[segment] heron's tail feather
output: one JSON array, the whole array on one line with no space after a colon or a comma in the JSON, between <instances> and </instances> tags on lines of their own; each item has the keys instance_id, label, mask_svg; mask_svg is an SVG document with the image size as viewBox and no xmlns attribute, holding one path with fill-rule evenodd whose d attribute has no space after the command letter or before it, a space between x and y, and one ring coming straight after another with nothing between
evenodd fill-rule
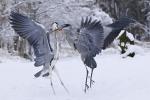
<instances>
[{"instance_id":1,"label":"heron's tail feather","mask_svg":"<svg viewBox=\"0 0 150 100\"><path fill-rule=\"evenodd\" d=\"M37 78L41 76L44 77L48 77L49 76L49 72L44 72L43 74L43 70L41 70L35 74L33 75Z\"/></svg>"},{"instance_id":2,"label":"heron's tail feather","mask_svg":"<svg viewBox=\"0 0 150 100\"><path fill-rule=\"evenodd\" d=\"M42 71L41 69L40 71L33 75L36 77L37 78L41 75Z\"/></svg>"},{"instance_id":3,"label":"heron's tail feather","mask_svg":"<svg viewBox=\"0 0 150 100\"><path fill-rule=\"evenodd\" d=\"M97 66L96 62L93 57L87 57L84 62L84 64L93 69L94 68L98 67Z\"/></svg>"}]
</instances>

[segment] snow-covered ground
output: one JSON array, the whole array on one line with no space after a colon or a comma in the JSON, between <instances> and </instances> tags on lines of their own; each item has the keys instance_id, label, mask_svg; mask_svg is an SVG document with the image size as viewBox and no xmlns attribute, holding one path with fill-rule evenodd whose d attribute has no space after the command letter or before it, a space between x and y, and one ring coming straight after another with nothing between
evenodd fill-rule
<instances>
[{"instance_id":1,"label":"snow-covered ground","mask_svg":"<svg viewBox=\"0 0 150 100\"><path fill-rule=\"evenodd\" d=\"M98 66L94 72L93 78L95 81L93 88L89 90L86 95L83 91L84 87L85 76L86 72L85 73L85 68L80 59L80 57L70 57L62 59L56 65L63 80L65 84L69 90L70 94L67 94L61 86L55 74L53 75L54 86L56 91L56 95L54 95L50 86L50 80L45 78L34 78L34 73L41 69L33 67L33 62L28 61L15 57L10 58L10 55L8 58L1 56L0 59L1 60L0 67L0 100L150 100L150 50L148 53L147 51L142 54L138 54L133 58L127 58L129 57L123 59L115 50L108 49L96 57L96 62L97 60Z\"/></svg>"}]
</instances>

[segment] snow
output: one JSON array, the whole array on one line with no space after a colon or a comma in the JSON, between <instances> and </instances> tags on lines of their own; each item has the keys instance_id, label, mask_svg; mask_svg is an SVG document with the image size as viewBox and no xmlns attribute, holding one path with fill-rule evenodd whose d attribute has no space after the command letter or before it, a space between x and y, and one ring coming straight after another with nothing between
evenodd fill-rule
<instances>
[{"instance_id":1,"label":"snow","mask_svg":"<svg viewBox=\"0 0 150 100\"><path fill-rule=\"evenodd\" d=\"M111 17L106 13L100 9L94 9L92 12L92 18L95 20L100 20L102 24L103 25L107 25L113 23L113 21Z\"/></svg>"},{"instance_id":2,"label":"snow","mask_svg":"<svg viewBox=\"0 0 150 100\"><path fill-rule=\"evenodd\" d=\"M126 30L121 30L118 36L117 35L117 40L125 31Z\"/></svg>"},{"instance_id":3,"label":"snow","mask_svg":"<svg viewBox=\"0 0 150 100\"><path fill-rule=\"evenodd\" d=\"M144 53L143 47L142 49L140 46L127 44L128 49L127 50L123 55L122 53L122 57L127 57L128 54L129 56L129 54L134 52L136 54L143 55Z\"/></svg>"},{"instance_id":4,"label":"snow","mask_svg":"<svg viewBox=\"0 0 150 100\"><path fill-rule=\"evenodd\" d=\"M63 81L69 90L70 94L66 93L63 88L60 84L55 74L53 74L53 78L54 86L56 93L56 95L54 95L50 86L50 80L45 78L34 78L33 74L42 68L37 68L33 66L33 62L31 62L21 59L14 57L7 59L3 59L0 65L0 99L3 100L150 100L150 77L149 79L150 73L149 60L150 56L150 52L146 52L142 55L138 54L133 58L128 57L123 59L115 49L109 48L111 49L107 49L97 56L96 59L98 66L94 71L93 79L95 80L95 85L85 94L83 91L84 87L85 73L86 75L85 68L80 59L77 55L76 57L71 57L60 59L56 66L61 76Z\"/></svg>"},{"instance_id":5,"label":"snow","mask_svg":"<svg viewBox=\"0 0 150 100\"><path fill-rule=\"evenodd\" d=\"M126 36L132 41L134 41L134 37L133 34L127 31L126 32ZM117 37L117 40L125 31L126 30L121 30L121 31Z\"/></svg>"},{"instance_id":6,"label":"snow","mask_svg":"<svg viewBox=\"0 0 150 100\"><path fill-rule=\"evenodd\" d=\"M134 41L134 37L132 33L128 32L126 34L128 38L132 41Z\"/></svg>"}]
</instances>

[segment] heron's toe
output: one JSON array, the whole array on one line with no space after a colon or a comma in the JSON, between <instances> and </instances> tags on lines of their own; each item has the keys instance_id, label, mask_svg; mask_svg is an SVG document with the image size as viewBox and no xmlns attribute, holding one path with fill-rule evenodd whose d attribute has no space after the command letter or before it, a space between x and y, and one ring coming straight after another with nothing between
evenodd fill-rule
<instances>
[{"instance_id":1,"label":"heron's toe","mask_svg":"<svg viewBox=\"0 0 150 100\"><path fill-rule=\"evenodd\" d=\"M48 72L44 74L43 73L42 77L48 77L49 76L49 72Z\"/></svg>"}]
</instances>

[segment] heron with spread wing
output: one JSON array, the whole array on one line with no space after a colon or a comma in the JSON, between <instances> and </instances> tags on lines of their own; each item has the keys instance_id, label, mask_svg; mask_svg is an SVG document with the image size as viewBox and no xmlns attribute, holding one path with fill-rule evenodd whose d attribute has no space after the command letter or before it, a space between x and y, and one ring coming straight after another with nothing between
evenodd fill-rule
<instances>
[{"instance_id":1,"label":"heron with spread wing","mask_svg":"<svg viewBox=\"0 0 150 100\"><path fill-rule=\"evenodd\" d=\"M80 27L76 29L71 26L73 25L67 24L62 25L62 30L63 28L65 35L66 33L66 38L71 47L78 51L81 56L81 58L85 66L86 70L85 91L84 89L85 93L86 92L88 88L92 86L93 81L94 82L92 79L93 71L97 66L97 64L94 58L96 55L100 53L102 49L104 49L113 42L113 41L118 35L123 28L128 27L131 23L135 23L136 21L130 18L126 17L121 18L113 23L106 26L103 26L100 21L94 20L90 17L88 17L84 18L86 19L82 18ZM88 79L90 76L90 82L88 85ZM88 68L92 69L91 70L89 76L89 70Z\"/></svg>"},{"instance_id":2,"label":"heron with spread wing","mask_svg":"<svg viewBox=\"0 0 150 100\"><path fill-rule=\"evenodd\" d=\"M67 92L68 92L67 88L65 87L63 82L62 82L57 70L56 69L55 64L57 60L57 51L55 55L54 52L54 51L51 46L50 41L49 35L46 31L43 25L40 24L32 20L26 16L23 15L12 11L10 15L10 23L12 26L12 27L18 35L28 41L31 46L33 47L35 56L35 64L34 64L36 67L43 66L43 68L42 70L35 74L35 77L43 76L44 77L49 76L51 81L51 85L54 93L55 93L53 86L52 79L52 71L54 71L58 77L62 86L64 87ZM54 23L52 29L50 33L54 31L58 30L57 24Z\"/></svg>"}]
</instances>

